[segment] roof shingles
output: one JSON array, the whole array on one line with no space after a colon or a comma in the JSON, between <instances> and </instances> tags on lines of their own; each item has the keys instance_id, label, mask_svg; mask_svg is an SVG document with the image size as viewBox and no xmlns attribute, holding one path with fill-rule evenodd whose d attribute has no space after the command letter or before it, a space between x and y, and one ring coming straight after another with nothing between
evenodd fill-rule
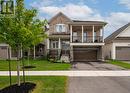
<instances>
[{"instance_id":1,"label":"roof shingles","mask_svg":"<svg viewBox=\"0 0 130 93\"><path fill-rule=\"evenodd\" d=\"M107 43L112 41L122 32L130 26L130 23L129 23L125 25L114 32L105 39L106 44Z\"/></svg>"}]
</instances>

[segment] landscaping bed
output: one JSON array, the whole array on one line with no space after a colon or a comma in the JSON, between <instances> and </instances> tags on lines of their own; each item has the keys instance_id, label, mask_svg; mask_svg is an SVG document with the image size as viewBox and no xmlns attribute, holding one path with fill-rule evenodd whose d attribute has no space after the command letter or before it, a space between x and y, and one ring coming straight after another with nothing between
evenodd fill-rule
<instances>
[{"instance_id":1,"label":"landscaping bed","mask_svg":"<svg viewBox=\"0 0 130 93\"><path fill-rule=\"evenodd\" d=\"M67 85L66 87L67 83L66 85L67 81L67 77L60 76L62 77L54 76L49 77L51 76L32 76L34 77L28 76L27 78L26 76L26 81L31 83L27 83L29 87L29 84L33 85L32 86L26 89L32 89L33 87L33 91L31 93L66 93ZM2 90L7 89L8 89L9 83L9 77L0 77L0 93L1 93ZM17 79L16 77L12 77L12 81L13 85L12 87L15 87L15 89L24 90L22 89L26 87L23 87L23 84L21 88L19 88L15 85L17 80ZM25 93L30 93L28 92L26 91ZM12 90L14 91L16 90ZM4 91L3 93L5 93ZM11 93L10 91L9 93Z\"/></svg>"}]
</instances>

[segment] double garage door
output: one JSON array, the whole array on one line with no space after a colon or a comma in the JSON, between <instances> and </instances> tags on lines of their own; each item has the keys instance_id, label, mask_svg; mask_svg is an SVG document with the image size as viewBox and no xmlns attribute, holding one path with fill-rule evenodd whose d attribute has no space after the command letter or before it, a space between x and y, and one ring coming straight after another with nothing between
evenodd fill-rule
<instances>
[{"instance_id":1,"label":"double garage door","mask_svg":"<svg viewBox=\"0 0 130 93\"><path fill-rule=\"evenodd\" d=\"M130 47L116 47L116 59L119 60L130 60Z\"/></svg>"},{"instance_id":2,"label":"double garage door","mask_svg":"<svg viewBox=\"0 0 130 93\"><path fill-rule=\"evenodd\" d=\"M74 60L75 61L79 61L77 62L84 61L97 61L97 49L91 48L74 48L73 52Z\"/></svg>"}]
</instances>

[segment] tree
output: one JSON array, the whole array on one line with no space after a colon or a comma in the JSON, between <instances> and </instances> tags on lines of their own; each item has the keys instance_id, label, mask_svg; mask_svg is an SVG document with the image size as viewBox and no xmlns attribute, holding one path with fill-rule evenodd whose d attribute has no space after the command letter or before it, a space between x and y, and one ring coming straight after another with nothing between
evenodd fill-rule
<instances>
[{"instance_id":1,"label":"tree","mask_svg":"<svg viewBox=\"0 0 130 93\"><path fill-rule=\"evenodd\" d=\"M19 61L20 55L19 57L20 51L21 49L25 49L33 46L39 43L44 40L45 37L46 39L45 29L44 31L43 26L45 26L44 20L43 22L36 18L37 14L37 10L35 9L26 9L24 6L24 0L16 0L15 13L15 14L14 18L10 17L12 18L8 17L4 16L4 17L0 19L0 41L3 42L7 43L12 48L17 52L17 60L18 58L17 65L17 71L18 81L18 85L20 85L20 73L19 75L20 69L20 65Z\"/></svg>"}]
</instances>

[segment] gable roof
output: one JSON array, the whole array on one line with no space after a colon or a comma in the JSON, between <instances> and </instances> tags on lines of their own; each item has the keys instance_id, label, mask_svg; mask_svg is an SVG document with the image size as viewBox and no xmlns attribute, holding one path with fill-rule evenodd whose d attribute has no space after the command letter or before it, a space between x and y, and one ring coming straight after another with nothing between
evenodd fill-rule
<instances>
[{"instance_id":1,"label":"gable roof","mask_svg":"<svg viewBox=\"0 0 130 93\"><path fill-rule=\"evenodd\" d=\"M130 26L130 23L129 23L125 25L114 32L105 39L105 42L110 42L114 40L118 35Z\"/></svg>"},{"instance_id":2,"label":"gable roof","mask_svg":"<svg viewBox=\"0 0 130 93\"><path fill-rule=\"evenodd\" d=\"M62 15L69 20L72 21L71 19L61 12L59 12L59 13L52 17L49 21L49 23L54 19L59 16Z\"/></svg>"},{"instance_id":3,"label":"gable roof","mask_svg":"<svg viewBox=\"0 0 130 93\"><path fill-rule=\"evenodd\" d=\"M79 20L75 20L71 19L63 13L61 12L59 12L59 13L52 17L52 18L47 22L50 23L56 18L61 15L63 15L66 19L70 20L69 24L97 24L104 25L104 26L108 23L101 21L91 21Z\"/></svg>"}]
</instances>

